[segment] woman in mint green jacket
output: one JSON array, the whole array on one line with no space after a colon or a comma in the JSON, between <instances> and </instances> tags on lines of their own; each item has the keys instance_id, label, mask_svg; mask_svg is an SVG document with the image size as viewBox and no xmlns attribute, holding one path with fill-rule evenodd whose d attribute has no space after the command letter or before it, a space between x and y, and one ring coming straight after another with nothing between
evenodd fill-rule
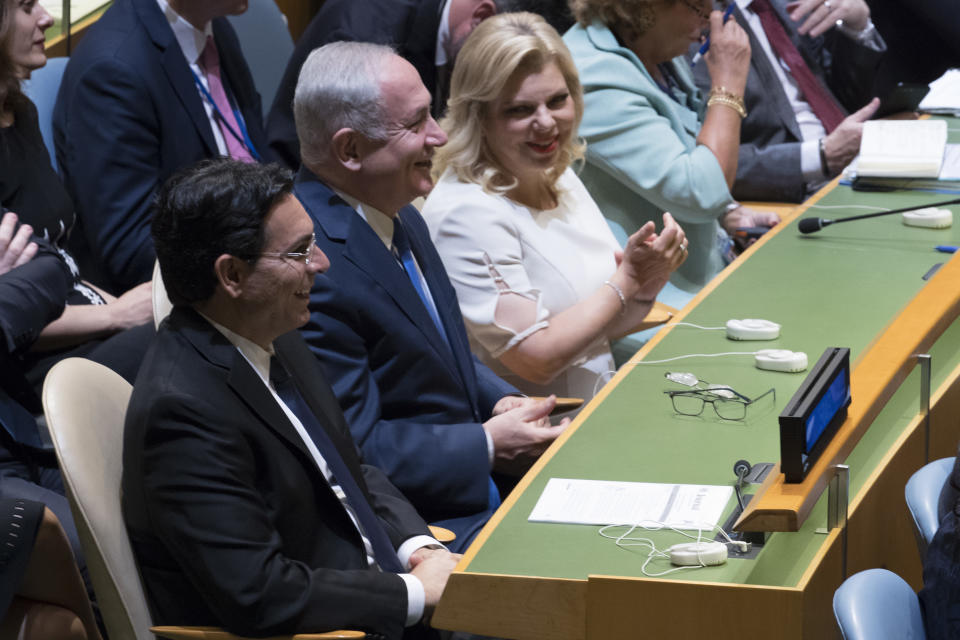
<instances>
[{"instance_id":1,"label":"woman in mint green jacket","mask_svg":"<svg viewBox=\"0 0 960 640\"><path fill-rule=\"evenodd\" d=\"M745 116L742 97L749 68L750 48L747 35L733 19L724 24L721 11L711 12L710 0L574 0L571 4L578 23L563 36L577 65L584 91L585 113L578 133L587 141L587 162L580 177L621 240L649 220L657 220L668 210L685 228L689 244L689 257L670 279L681 291L677 299L663 301L680 306L719 272L732 255L728 234L741 227L772 226L780 220L775 214L753 211L738 205L729 193L736 171L741 119ZM714 85L706 101L696 88L685 53L709 25L713 44L700 63L707 65Z\"/></svg>"}]
</instances>

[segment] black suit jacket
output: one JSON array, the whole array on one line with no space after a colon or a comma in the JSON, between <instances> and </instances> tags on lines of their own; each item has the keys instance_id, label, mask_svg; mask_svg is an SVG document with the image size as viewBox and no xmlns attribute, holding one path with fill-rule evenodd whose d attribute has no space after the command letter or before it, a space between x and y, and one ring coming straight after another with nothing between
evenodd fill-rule
<instances>
[{"instance_id":1,"label":"black suit jacket","mask_svg":"<svg viewBox=\"0 0 960 640\"><path fill-rule=\"evenodd\" d=\"M157 187L178 169L220 154L192 74L172 31L155 0L116 0L96 23L72 55L65 72L54 113L54 136L57 158L65 184L77 209L78 225L71 238L75 254L86 276L116 294L151 278L155 256L150 235L150 207ZM262 124L261 102L234 32L226 19L220 17L211 23L221 62L221 73L246 122L254 147L270 160Z\"/></svg>"},{"instance_id":2,"label":"black suit jacket","mask_svg":"<svg viewBox=\"0 0 960 640\"><path fill-rule=\"evenodd\" d=\"M302 65L313 50L325 44L338 41L354 41L390 45L416 68L425 86L434 98L433 107L435 116L441 112L446 102L446 94L438 95L435 55L440 18L440 0L326 0L298 41L286 69L267 119L267 135L271 149L287 167L296 170L300 164L299 145L292 106L297 82Z\"/></svg>"},{"instance_id":3,"label":"black suit jacket","mask_svg":"<svg viewBox=\"0 0 960 640\"><path fill-rule=\"evenodd\" d=\"M368 568L359 534L283 411L250 364L228 340L192 309L177 307L161 327L139 373L127 413L124 437L123 507L125 520L156 624L218 625L240 635L271 635L345 628L364 629L393 639L402 636L407 605L406 588L400 576ZM329 433L383 523L395 547L413 535L430 535L425 523L379 470L361 463L333 395L301 337L295 332L277 339L273 346L309 405Z\"/></svg>"},{"instance_id":4,"label":"black suit jacket","mask_svg":"<svg viewBox=\"0 0 960 640\"><path fill-rule=\"evenodd\" d=\"M755 36L737 6L734 10L735 18L748 34L751 46L751 62L744 98L748 114L742 123L736 180L732 192L736 199L800 202L807 196L806 183L801 172L800 148L802 137L793 110L774 70ZM883 54L861 45L834 29L820 37L799 36L796 25L786 13L787 0L770 0L774 10L811 70L844 110L849 112L861 108L869 101L876 68ZM711 84L706 64L702 61L693 69L697 84L705 94L710 90Z\"/></svg>"}]
</instances>

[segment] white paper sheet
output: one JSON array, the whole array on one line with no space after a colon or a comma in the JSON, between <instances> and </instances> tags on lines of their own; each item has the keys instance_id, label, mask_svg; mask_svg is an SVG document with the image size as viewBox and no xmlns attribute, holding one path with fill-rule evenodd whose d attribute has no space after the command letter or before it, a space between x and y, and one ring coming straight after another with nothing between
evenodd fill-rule
<instances>
[{"instance_id":1,"label":"white paper sheet","mask_svg":"<svg viewBox=\"0 0 960 640\"><path fill-rule=\"evenodd\" d=\"M930 91L920 103L919 109L923 111L938 112L960 112L960 69L951 69L938 79L930 84Z\"/></svg>"},{"instance_id":2,"label":"white paper sheet","mask_svg":"<svg viewBox=\"0 0 960 640\"><path fill-rule=\"evenodd\" d=\"M551 478L530 515L528 521L592 525L635 524L645 521L665 524L680 529L708 528L717 524L733 492L733 487L727 486L643 483Z\"/></svg>"}]
</instances>

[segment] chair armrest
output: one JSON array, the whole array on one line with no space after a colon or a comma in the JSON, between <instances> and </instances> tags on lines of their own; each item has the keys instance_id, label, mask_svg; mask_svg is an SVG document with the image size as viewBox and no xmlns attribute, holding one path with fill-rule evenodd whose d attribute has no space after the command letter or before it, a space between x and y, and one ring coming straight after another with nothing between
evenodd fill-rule
<instances>
[{"instance_id":1,"label":"chair armrest","mask_svg":"<svg viewBox=\"0 0 960 640\"><path fill-rule=\"evenodd\" d=\"M456 534L451 530L441 527L433 525L429 525L429 528L433 537L439 542L445 544L452 542L456 539Z\"/></svg>"}]
</instances>

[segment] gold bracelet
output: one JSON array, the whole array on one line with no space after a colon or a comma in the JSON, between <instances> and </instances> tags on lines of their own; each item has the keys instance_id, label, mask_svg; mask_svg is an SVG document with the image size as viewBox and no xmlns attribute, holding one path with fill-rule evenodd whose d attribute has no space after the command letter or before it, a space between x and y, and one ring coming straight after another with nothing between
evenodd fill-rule
<instances>
[{"instance_id":1,"label":"gold bracelet","mask_svg":"<svg viewBox=\"0 0 960 640\"><path fill-rule=\"evenodd\" d=\"M741 118L745 118L747 115L744 102L743 97L728 90L725 87L721 86L712 89L709 94L707 105L708 107L714 104L720 104L728 107L736 111Z\"/></svg>"}]
</instances>

